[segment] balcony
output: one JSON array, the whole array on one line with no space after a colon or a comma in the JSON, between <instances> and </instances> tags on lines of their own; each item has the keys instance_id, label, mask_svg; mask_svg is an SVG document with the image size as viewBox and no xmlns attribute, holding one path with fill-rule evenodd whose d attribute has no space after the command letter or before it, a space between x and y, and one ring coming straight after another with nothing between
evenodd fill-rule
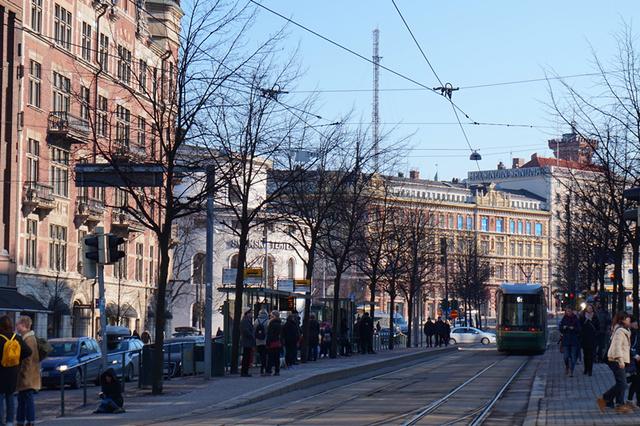
<instances>
[{"instance_id":1,"label":"balcony","mask_svg":"<svg viewBox=\"0 0 640 426\"><path fill-rule=\"evenodd\" d=\"M76 203L76 208L75 215L83 222L95 224L99 223L103 218L105 207L102 201L84 196L78 196Z\"/></svg>"},{"instance_id":2,"label":"balcony","mask_svg":"<svg viewBox=\"0 0 640 426\"><path fill-rule=\"evenodd\" d=\"M53 195L53 190L52 186L34 182L25 182L23 189L23 206L29 211L33 211L37 210L44 213L47 213L56 207L55 199Z\"/></svg>"},{"instance_id":3,"label":"balcony","mask_svg":"<svg viewBox=\"0 0 640 426\"><path fill-rule=\"evenodd\" d=\"M86 143L90 136L91 132L89 122L66 111L53 111L49 113L47 129L50 137L57 140L63 140L69 143L78 143L82 144Z\"/></svg>"},{"instance_id":4,"label":"balcony","mask_svg":"<svg viewBox=\"0 0 640 426\"><path fill-rule=\"evenodd\" d=\"M130 214L124 211L119 208L113 208L111 218L111 232L125 236L131 232L144 232L145 227L141 224Z\"/></svg>"}]
</instances>

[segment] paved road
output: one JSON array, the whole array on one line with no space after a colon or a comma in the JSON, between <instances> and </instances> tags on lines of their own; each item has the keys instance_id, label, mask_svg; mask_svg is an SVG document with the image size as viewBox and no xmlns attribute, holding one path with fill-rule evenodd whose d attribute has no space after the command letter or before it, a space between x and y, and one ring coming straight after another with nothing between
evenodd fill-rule
<instances>
[{"instance_id":1,"label":"paved road","mask_svg":"<svg viewBox=\"0 0 640 426\"><path fill-rule=\"evenodd\" d=\"M528 394L518 387L528 385L533 379L534 366L541 357L513 356L499 354L494 347L480 347L452 353L400 368L374 372L366 378L362 376L275 398L246 407L171 420L171 424L191 425L196 424L236 425L290 424L317 425L379 425L396 424L437 425L470 424L479 419L489 424L521 424L525 418Z\"/></svg>"}]
</instances>

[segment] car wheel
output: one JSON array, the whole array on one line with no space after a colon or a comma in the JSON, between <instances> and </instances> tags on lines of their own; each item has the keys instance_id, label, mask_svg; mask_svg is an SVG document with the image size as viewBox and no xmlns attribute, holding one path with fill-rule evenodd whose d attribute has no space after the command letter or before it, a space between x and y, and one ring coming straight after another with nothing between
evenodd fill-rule
<instances>
[{"instance_id":1,"label":"car wheel","mask_svg":"<svg viewBox=\"0 0 640 426\"><path fill-rule=\"evenodd\" d=\"M482 337L481 343L484 345L488 345L490 342L488 338L484 337L483 339Z\"/></svg>"},{"instance_id":2,"label":"car wheel","mask_svg":"<svg viewBox=\"0 0 640 426\"><path fill-rule=\"evenodd\" d=\"M125 381L129 382L133 380L134 376L134 368L132 364L129 364L127 368L125 377Z\"/></svg>"},{"instance_id":3,"label":"car wheel","mask_svg":"<svg viewBox=\"0 0 640 426\"><path fill-rule=\"evenodd\" d=\"M449 344L454 345L457 343L455 339L454 338L450 338L449 343Z\"/></svg>"},{"instance_id":4,"label":"car wheel","mask_svg":"<svg viewBox=\"0 0 640 426\"><path fill-rule=\"evenodd\" d=\"M71 386L72 389L78 389L80 386L82 382L82 374L80 370L78 369L76 369Z\"/></svg>"}]
</instances>

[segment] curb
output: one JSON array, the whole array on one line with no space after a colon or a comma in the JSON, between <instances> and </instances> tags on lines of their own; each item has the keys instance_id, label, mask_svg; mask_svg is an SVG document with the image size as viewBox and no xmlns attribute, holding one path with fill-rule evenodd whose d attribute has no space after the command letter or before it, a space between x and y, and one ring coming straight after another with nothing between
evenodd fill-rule
<instances>
[{"instance_id":1,"label":"curb","mask_svg":"<svg viewBox=\"0 0 640 426\"><path fill-rule=\"evenodd\" d=\"M546 421L542 421L539 417L541 408L540 405L543 398L545 398L547 377L546 372L539 374L539 369L542 362L540 362L537 367L535 378L532 384L527 407L526 417L523 423L523 426L531 426L546 425Z\"/></svg>"},{"instance_id":2,"label":"curb","mask_svg":"<svg viewBox=\"0 0 640 426\"><path fill-rule=\"evenodd\" d=\"M380 368L390 367L407 362L418 360L424 358L429 358L444 353L454 352L458 350L458 346L452 346L447 348L428 351L418 351L413 353L392 358L364 364L347 368L311 375L277 387L275 383L273 389L268 389L262 388L247 395L230 399L211 407L204 409L197 410L192 414L205 414L209 412L213 409L218 409L227 410L237 408L289 393L295 391L365 373Z\"/></svg>"}]
</instances>

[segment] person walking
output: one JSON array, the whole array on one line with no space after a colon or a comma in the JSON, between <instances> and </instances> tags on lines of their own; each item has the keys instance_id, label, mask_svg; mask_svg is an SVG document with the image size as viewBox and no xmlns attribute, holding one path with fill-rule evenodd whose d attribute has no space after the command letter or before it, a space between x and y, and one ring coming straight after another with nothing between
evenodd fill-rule
<instances>
[{"instance_id":1,"label":"person walking","mask_svg":"<svg viewBox=\"0 0 640 426\"><path fill-rule=\"evenodd\" d=\"M573 376L575 367L577 360L577 355L580 349L580 331L581 333L580 323L577 317L574 313L571 307L566 307L564 315L559 325L559 330L561 334L563 352L565 367L565 374L572 378Z\"/></svg>"},{"instance_id":2,"label":"person walking","mask_svg":"<svg viewBox=\"0 0 640 426\"><path fill-rule=\"evenodd\" d=\"M321 332L321 347L320 356L321 358L325 357L326 358L329 354L331 343L332 337L333 339L333 334L332 329L330 324L325 322Z\"/></svg>"},{"instance_id":3,"label":"person walking","mask_svg":"<svg viewBox=\"0 0 640 426\"><path fill-rule=\"evenodd\" d=\"M433 336L435 332L435 325L429 316L424 326L424 330L423 330L426 337L426 346L429 347L433 347Z\"/></svg>"},{"instance_id":4,"label":"person walking","mask_svg":"<svg viewBox=\"0 0 640 426\"><path fill-rule=\"evenodd\" d=\"M443 342L444 338L445 328L444 322L443 322L441 317L438 317L435 323L435 329L434 327L435 337L435 343L436 347L440 347Z\"/></svg>"},{"instance_id":5,"label":"person walking","mask_svg":"<svg viewBox=\"0 0 640 426\"><path fill-rule=\"evenodd\" d=\"M248 308L244 313L240 326L241 336L241 345L243 349L241 369L241 377L252 377L249 373L249 369L251 365L253 356L253 349L256 344L256 340L254 334L252 309Z\"/></svg>"},{"instance_id":6,"label":"person walking","mask_svg":"<svg viewBox=\"0 0 640 426\"><path fill-rule=\"evenodd\" d=\"M364 347L361 334L360 335L361 329L361 318L359 314L356 318L356 320L353 325L353 338L356 344L357 349L358 353L363 354L365 353L363 347L364 349Z\"/></svg>"},{"instance_id":7,"label":"person walking","mask_svg":"<svg viewBox=\"0 0 640 426\"><path fill-rule=\"evenodd\" d=\"M593 306L589 304L582 313L580 319L580 326L581 332L580 337L583 354L584 364L584 374L587 375L592 376L595 349L599 324L598 318L595 314Z\"/></svg>"},{"instance_id":8,"label":"person walking","mask_svg":"<svg viewBox=\"0 0 640 426\"><path fill-rule=\"evenodd\" d=\"M348 334L349 332L348 325L348 321L344 312L340 324L340 339L338 343L340 344L340 355L347 357L351 355L350 343Z\"/></svg>"},{"instance_id":9,"label":"person walking","mask_svg":"<svg viewBox=\"0 0 640 426\"><path fill-rule=\"evenodd\" d=\"M267 326L266 343L268 357L266 375L271 375L274 368L275 368L274 376L279 376L280 370L280 353L282 346L282 339L283 329L279 311L275 310L271 312L271 318Z\"/></svg>"},{"instance_id":10,"label":"person walking","mask_svg":"<svg viewBox=\"0 0 640 426\"><path fill-rule=\"evenodd\" d=\"M260 372L261 376L265 376L267 369L267 354L266 339L269 317L267 311L263 307L260 311L253 325L254 327L254 335L256 342L256 348L260 363Z\"/></svg>"},{"instance_id":11,"label":"person walking","mask_svg":"<svg viewBox=\"0 0 640 426\"><path fill-rule=\"evenodd\" d=\"M609 335L611 328L611 317L609 313L602 304L598 303L596 306L596 315L598 319L599 327L596 340L595 361L601 363L607 362L606 357L607 347L609 340Z\"/></svg>"},{"instance_id":12,"label":"person walking","mask_svg":"<svg viewBox=\"0 0 640 426\"><path fill-rule=\"evenodd\" d=\"M369 313L365 312L360 322L360 330L359 334L362 341L363 347L363 353L371 354L375 354L375 351L373 349L373 321Z\"/></svg>"},{"instance_id":13,"label":"person walking","mask_svg":"<svg viewBox=\"0 0 640 426\"><path fill-rule=\"evenodd\" d=\"M380 321L377 321L376 324L376 330L378 334L380 333L381 329Z\"/></svg>"},{"instance_id":14,"label":"person walking","mask_svg":"<svg viewBox=\"0 0 640 426\"><path fill-rule=\"evenodd\" d=\"M317 361L318 355L318 348L320 341L320 324L316 318L315 314L310 314L309 318L309 339L308 343L309 347L308 359L313 361Z\"/></svg>"},{"instance_id":15,"label":"person walking","mask_svg":"<svg viewBox=\"0 0 640 426\"><path fill-rule=\"evenodd\" d=\"M28 316L21 316L16 325L16 331L21 335L22 339L31 351L31 355L23 359L19 371L16 389L18 393L17 422L18 426L25 425L32 426L35 422L35 412L34 393L38 392L41 387L40 364L40 356L38 350L38 344L34 333L31 329L32 325L32 319Z\"/></svg>"},{"instance_id":16,"label":"person walking","mask_svg":"<svg viewBox=\"0 0 640 426\"><path fill-rule=\"evenodd\" d=\"M640 374L638 361L636 359L636 355L640 354L639 326L638 321L635 317L631 317L630 330L631 334L630 343L630 363L626 371L628 375L627 380L629 384L629 389L627 399L629 404L632 404L634 394L636 397L636 406L640 406Z\"/></svg>"},{"instance_id":17,"label":"person walking","mask_svg":"<svg viewBox=\"0 0 640 426\"><path fill-rule=\"evenodd\" d=\"M1 360L0 367L0 423L4 421L4 424L13 424L15 413L14 394L16 390L17 386L18 377L22 361L32 355L31 349L24 342L20 335L14 332L13 322L9 316L6 315L0 318L0 356Z\"/></svg>"},{"instance_id":18,"label":"person walking","mask_svg":"<svg viewBox=\"0 0 640 426\"><path fill-rule=\"evenodd\" d=\"M297 361L297 347L300 336L299 328L296 322L294 315L289 314L283 328L283 336L285 351L285 363L288 368L292 367Z\"/></svg>"},{"instance_id":19,"label":"person walking","mask_svg":"<svg viewBox=\"0 0 640 426\"><path fill-rule=\"evenodd\" d=\"M606 408L615 408L616 412L621 413L629 413L633 412L633 408L625 403L626 375L625 367L630 363L630 333L629 329L631 321L630 316L625 312L620 312L615 317L613 321L613 331L609 349L607 353L608 365L612 372L615 382L613 386L597 399L597 404L601 412L604 412Z\"/></svg>"},{"instance_id":20,"label":"person walking","mask_svg":"<svg viewBox=\"0 0 640 426\"><path fill-rule=\"evenodd\" d=\"M448 346L450 342L451 328L450 322L448 320L444 322L444 345L447 346Z\"/></svg>"}]
</instances>

